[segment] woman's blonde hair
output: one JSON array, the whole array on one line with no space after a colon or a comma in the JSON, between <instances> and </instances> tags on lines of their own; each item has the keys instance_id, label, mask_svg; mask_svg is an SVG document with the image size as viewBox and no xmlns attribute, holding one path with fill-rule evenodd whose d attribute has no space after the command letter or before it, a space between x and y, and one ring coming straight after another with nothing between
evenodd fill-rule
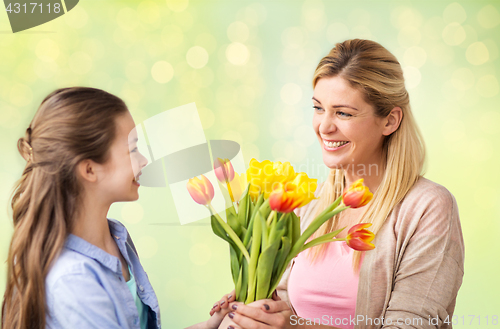
<instances>
[{"instance_id":1,"label":"woman's blonde hair","mask_svg":"<svg viewBox=\"0 0 500 329\"><path fill-rule=\"evenodd\" d=\"M52 262L59 254L72 227L73 221L79 210L82 186L76 176L76 167L81 160L90 159L98 163L105 163L110 155L109 149L116 135L115 118L127 112L127 107L121 99L102 90L82 87L74 87L55 90L45 98L41 104L24 136L18 140L18 150L27 162L21 177L15 185L11 203L13 214L14 230L8 253L7 268L7 283L2 306L2 327L6 329L24 329L45 328L46 307L45 294L45 278Z\"/></svg>"},{"instance_id":2,"label":"woman's blonde hair","mask_svg":"<svg viewBox=\"0 0 500 329\"><path fill-rule=\"evenodd\" d=\"M320 62L316 69L313 79L313 87L315 87L319 79L338 76L348 81L351 86L361 92L366 102L375 108L375 116L386 117L394 107L401 107L403 116L398 129L390 135L385 137L382 148L384 162L383 166L385 170L382 180L371 201L366 207L358 223L372 223L370 230L376 234L383 225L385 220L394 208L404 197L424 172L425 160L425 145L421 134L412 114L409 100L409 96L404 83L403 71L396 57L380 44L370 40L352 39L337 44ZM317 215L342 194L345 187L345 174L344 169L331 169L320 196L314 210ZM340 228L338 224L339 214L330 219L316 232L315 237L328 233ZM327 244L323 244L311 249L309 255L313 260L324 254ZM355 251L353 257L353 271L359 272L362 252Z\"/></svg>"}]
</instances>

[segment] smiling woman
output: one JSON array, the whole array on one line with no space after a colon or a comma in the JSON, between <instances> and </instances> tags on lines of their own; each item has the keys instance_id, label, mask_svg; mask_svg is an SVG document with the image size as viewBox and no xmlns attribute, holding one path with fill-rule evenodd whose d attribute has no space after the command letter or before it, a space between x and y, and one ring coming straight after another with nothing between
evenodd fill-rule
<instances>
[{"instance_id":1,"label":"smiling woman","mask_svg":"<svg viewBox=\"0 0 500 329\"><path fill-rule=\"evenodd\" d=\"M355 39L339 43L320 61L313 78L313 127L322 149L323 161L330 170L327 180L319 186L316 193L317 199L297 210L302 230L349 186L356 180L363 178L365 184L375 195L365 208L349 209L331 218L311 238L317 237L347 226L363 223L372 223L371 230L376 234L374 251L353 251L340 243L322 244L298 255L292 262L278 287L280 301L268 300L255 305L233 304L234 313L228 315L235 323L227 328L382 328L402 328L402 323L417 328L452 328L450 323L464 272L464 242L455 198L445 187L424 178L425 149L422 137L413 117L401 67L397 59L386 49L375 41ZM343 232L336 237L343 238L347 232Z\"/></svg>"}]
</instances>

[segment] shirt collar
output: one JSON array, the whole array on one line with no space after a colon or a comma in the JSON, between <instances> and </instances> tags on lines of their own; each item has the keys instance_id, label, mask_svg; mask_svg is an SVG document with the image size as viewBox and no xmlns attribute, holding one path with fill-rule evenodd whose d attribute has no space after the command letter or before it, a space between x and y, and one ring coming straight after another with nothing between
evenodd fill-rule
<instances>
[{"instance_id":1,"label":"shirt collar","mask_svg":"<svg viewBox=\"0 0 500 329\"><path fill-rule=\"evenodd\" d=\"M79 237L70 233L67 238L65 245L66 248L93 259L116 273L121 273L121 266L118 258L108 253L94 245ZM107 218L110 231L113 236L117 241L118 246L123 255L122 249L127 238L127 233L125 227L119 224L116 220Z\"/></svg>"}]
</instances>

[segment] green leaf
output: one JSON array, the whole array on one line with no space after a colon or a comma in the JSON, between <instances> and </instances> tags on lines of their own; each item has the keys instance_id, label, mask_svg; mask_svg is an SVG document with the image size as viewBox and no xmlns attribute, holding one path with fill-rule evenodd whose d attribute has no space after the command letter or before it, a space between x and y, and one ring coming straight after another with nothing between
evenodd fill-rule
<instances>
[{"instance_id":1,"label":"green leaf","mask_svg":"<svg viewBox=\"0 0 500 329\"><path fill-rule=\"evenodd\" d=\"M281 239L270 242L268 248L263 251L260 256L257 267L257 283L256 300L265 299L269 294L269 289L273 267L281 240Z\"/></svg>"},{"instance_id":2,"label":"green leaf","mask_svg":"<svg viewBox=\"0 0 500 329\"><path fill-rule=\"evenodd\" d=\"M332 238L335 238L339 233L345 229L345 227L343 228L316 238L304 245L301 251L303 251L307 249L321 244L331 242L336 240Z\"/></svg>"},{"instance_id":3,"label":"green leaf","mask_svg":"<svg viewBox=\"0 0 500 329\"><path fill-rule=\"evenodd\" d=\"M257 264L259 258L261 242L262 232L262 226L260 220L254 220L253 225L252 244L251 248L248 275L248 292L247 297L245 303L247 304L251 302L255 301L256 285L257 278L256 274Z\"/></svg>"},{"instance_id":4,"label":"green leaf","mask_svg":"<svg viewBox=\"0 0 500 329\"><path fill-rule=\"evenodd\" d=\"M230 262L232 275L234 284L236 285L238 280L240 269L239 254L237 250L231 244L230 246Z\"/></svg>"}]
</instances>

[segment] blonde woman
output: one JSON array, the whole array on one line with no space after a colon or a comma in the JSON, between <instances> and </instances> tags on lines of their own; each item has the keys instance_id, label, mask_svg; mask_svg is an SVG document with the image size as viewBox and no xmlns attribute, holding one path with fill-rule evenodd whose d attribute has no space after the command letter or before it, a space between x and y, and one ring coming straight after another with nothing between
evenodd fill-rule
<instances>
[{"instance_id":1,"label":"blonde woman","mask_svg":"<svg viewBox=\"0 0 500 329\"><path fill-rule=\"evenodd\" d=\"M341 194L344 188L361 178L374 194L373 200L366 207L347 210L333 217L317 232L316 236L359 223L372 223L370 229L376 234L374 250L363 252L353 251L342 242L323 244L298 255L293 261L278 288L280 301L271 300L259 301L250 306L239 303L231 303L230 324L222 324L226 328L451 328L451 319L464 272L464 245L456 200L446 188L423 177L425 149L422 137L413 117L401 67L395 56L377 42L355 39L339 43L320 62L313 76L313 127L322 149L324 164L331 170L328 178L317 190L318 199L297 211L304 229L313 218ZM338 237L346 237L346 229Z\"/></svg>"}]
</instances>

